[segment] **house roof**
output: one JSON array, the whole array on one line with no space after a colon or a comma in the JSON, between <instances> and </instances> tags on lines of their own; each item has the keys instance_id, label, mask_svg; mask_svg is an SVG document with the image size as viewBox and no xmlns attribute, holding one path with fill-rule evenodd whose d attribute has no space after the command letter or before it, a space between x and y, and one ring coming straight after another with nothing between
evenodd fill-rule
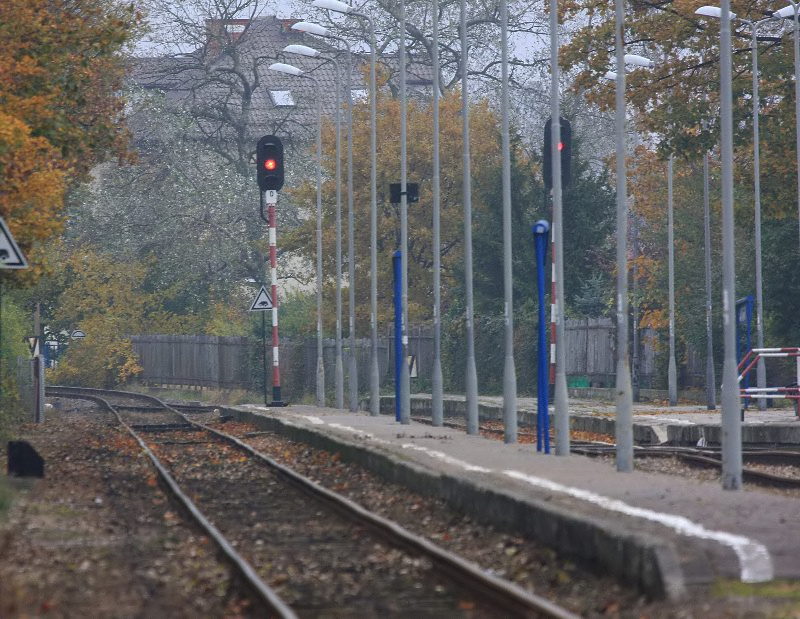
<instances>
[{"instance_id":1,"label":"house roof","mask_svg":"<svg viewBox=\"0 0 800 619\"><path fill-rule=\"evenodd\" d=\"M255 141L263 134L289 135L307 139L315 134L317 100L321 103L323 116L332 117L337 106L335 64L319 59L281 52L288 44L302 44L325 52L325 57L335 58L345 74L346 53L324 39L292 30L291 26L299 20L281 19L271 16L247 20L210 21L206 25L208 39L205 46L187 55L136 59L132 73L133 82L146 89L157 89L164 92L167 100L193 107L196 111L206 107L210 117L202 122L212 124L227 116L235 121L245 121L247 135ZM351 88L361 91L367 88L365 66L369 61L369 54L354 53L352 59ZM430 67L409 63L407 81L408 86L430 84ZM287 75L267 69L275 61L294 65L314 80ZM252 92L246 120L243 116L242 93L255 84L259 83ZM398 60L393 56L380 59L391 68ZM342 74L342 93L344 97L345 78ZM269 91L282 91L279 96L272 95ZM294 101L295 106L287 105L289 98Z\"/></svg>"}]
</instances>

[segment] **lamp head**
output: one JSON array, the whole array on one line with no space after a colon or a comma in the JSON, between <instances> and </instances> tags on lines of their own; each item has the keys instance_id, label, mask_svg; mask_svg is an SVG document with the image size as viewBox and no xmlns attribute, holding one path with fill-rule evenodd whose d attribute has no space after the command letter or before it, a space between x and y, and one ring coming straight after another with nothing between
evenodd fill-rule
<instances>
[{"instance_id":1,"label":"lamp head","mask_svg":"<svg viewBox=\"0 0 800 619\"><path fill-rule=\"evenodd\" d=\"M721 18L721 11L720 7L708 5L704 5L699 8L695 11L695 14L700 15L707 17L717 18L717 19ZM732 10L729 14L730 20L736 19L736 15Z\"/></svg>"},{"instance_id":2,"label":"lamp head","mask_svg":"<svg viewBox=\"0 0 800 619\"><path fill-rule=\"evenodd\" d=\"M296 54L309 57L317 57L322 53L315 49L305 45L295 44L291 44L286 46L283 50L283 52Z\"/></svg>"},{"instance_id":3,"label":"lamp head","mask_svg":"<svg viewBox=\"0 0 800 619\"><path fill-rule=\"evenodd\" d=\"M269 66L269 69L275 71L295 76L303 75L303 71L295 66L283 63L274 63Z\"/></svg>"},{"instance_id":4,"label":"lamp head","mask_svg":"<svg viewBox=\"0 0 800 619\"><path fill-rule=\"evenodd\" d=\"M318 8L327 9L346 14L352 12L352 7L338 0L314 0L311 5Z\"/></svg>"},{"instance_id":5,"label":"lamp head","mask_svg":"<svg viewBox=\"0 0 800 619\"><path fill-rule=\"evenodd\" d=\"M653 68L655 66L655 62L643 56L635 54L624 54L624 62L627 64L631 64L637 66L649 68Z\"/></svg>"},{"instance_id":6,"label":"lamp head","mask_svg":"<svg viewBox=\"0 0 800 619\"><path fill-rule=\"evenodd\" d=\"M291 28L298 31L319 36L327 37L331 35L330 31L322 26L311 22L301 21L292 25Z\"/></svg>"}]
</instances>

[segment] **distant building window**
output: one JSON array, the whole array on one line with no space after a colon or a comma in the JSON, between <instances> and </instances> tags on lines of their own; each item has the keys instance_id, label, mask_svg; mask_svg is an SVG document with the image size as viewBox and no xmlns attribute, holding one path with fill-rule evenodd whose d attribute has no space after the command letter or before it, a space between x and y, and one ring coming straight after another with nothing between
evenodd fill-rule
<instances>
[{"instance_id":1,"label":"distant building window","mask_svg":"<svg viewBox=\"0 0 800 619\"><path fill-rule=\"evenodd\" d=\"M363 88L352 88L351 91L351 97L354 102L363 102L368 100L368 90Z\"/></svg>"},{"instance_id":2,"label":"distant building window","mask_svg":"<svg viewBox=\"0 0 800 619\"><path fill-rule=\"evenodd\" d=\"M280 107L294 107L296 104L290 90L270 90L269 92L273 105Z\"/></svg>"}]
</instances>

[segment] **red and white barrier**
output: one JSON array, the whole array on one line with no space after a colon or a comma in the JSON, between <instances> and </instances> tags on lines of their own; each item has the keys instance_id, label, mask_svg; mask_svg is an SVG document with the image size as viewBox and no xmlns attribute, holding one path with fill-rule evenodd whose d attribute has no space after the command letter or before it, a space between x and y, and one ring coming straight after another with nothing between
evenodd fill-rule
<instances>
[{"instance_id":1,"label":"red and white barrier","mask_svg":"<svg viewBox=\"0 0 800 619\"><path fill-rule=\"evenodd\" d=\"M738 378L739 384L748 373L757 363L760 358L791 357L796 358L796 377L795 384L791 386L775 387L749 387L740 389L740 397L748 399L789 399L794 401L796 415L800 416L800 347L785 347L781 348L756 348L749 351L739 364L737 370L739 374Z\"/></svg>"}]
</instances>

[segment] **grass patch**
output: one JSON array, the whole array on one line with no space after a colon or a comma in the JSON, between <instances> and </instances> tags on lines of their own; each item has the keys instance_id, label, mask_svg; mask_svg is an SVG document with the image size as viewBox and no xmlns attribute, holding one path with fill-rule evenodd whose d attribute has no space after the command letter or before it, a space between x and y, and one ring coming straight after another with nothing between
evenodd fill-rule
<instances>
[{"instance_id":1,"label":"grass patch","mask_svg":"<svg viewBox=\"0 0 800 619\"><path fill-rule=\"evenodd\" d=\"M0 520L5 519L6 514L10 507L13 501L14 491L9 482L7 477L3 476L0 479Z\"/></svg>"},{"instance_id":2,"label":"grass patch","mask_svg":"<svg viewBox=\"0 0 800 619\"><path fill-rule=\"evenodd\" d=\"M711 590L712 598L741 599L750 607L742 616L762 617L766 619L797 619L800 615L800 581L786 580L776 580L764 583L746 583L726 580L716 582ZM758 609L757 614L753 614L754 607Z\"/></svg>"},{"instance_id":3,"label":"grass patch","mask_svg":"<svg viewBox=\"0 0 800 619\"><path fill-rule=\"evenodd\" d=\"M236 389L226 390L166 388L155 388L134 384L122 388L132 391L149 393L163 400L189 401L227 405L254 404L263 403L263 394Z\"/></svg>"},{"instance_id":4,"label":"grass patch","mask_svg":"<svg viewBox=\"0 0 800 619\"><path fill-rule=\"evenodd\" d=\"M714 586L712 591L715 596L724 597L734 596L747 597L755 597L800 601L800 581L786 580L775 580L770 582L760 583L745 583L738 581L718 581Z\"/></svg>"}]
</instances>

